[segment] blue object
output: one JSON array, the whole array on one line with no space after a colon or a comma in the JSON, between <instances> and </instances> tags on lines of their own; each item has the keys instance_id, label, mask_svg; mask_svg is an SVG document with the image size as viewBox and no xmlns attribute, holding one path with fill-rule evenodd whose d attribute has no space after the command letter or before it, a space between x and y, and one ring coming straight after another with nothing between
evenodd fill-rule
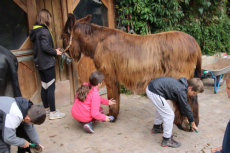
<instances>
[{"instance_id":1,"label":"blue object","mask_svg":"<svg viewBox=\"0 0 230 153\"><path fill-rule=\"evenodd\" d=\"M220 84L221 80L224 75L225 74L215 75L214 74L212 71L208 70L207 70L202 73L205 74L200 77L205 78L210 77L214 79L214 93L216 94L220 86Z\"/></svg>"},{"instance_id":2,"label":"blue object","mask_svg":"<svg viewBox=\"0 0 230 153\"><path fill-rule=\"evenodd\" d=\"M112 121L114 120L114 117L113 116L109 116L109 120Z\"/></svg>"}]
</instances>

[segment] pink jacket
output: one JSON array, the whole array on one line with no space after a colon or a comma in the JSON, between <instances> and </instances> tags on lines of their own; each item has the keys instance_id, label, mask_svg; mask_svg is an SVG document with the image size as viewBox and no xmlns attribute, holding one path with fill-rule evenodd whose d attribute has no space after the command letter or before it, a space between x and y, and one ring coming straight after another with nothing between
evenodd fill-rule
<instances>
[{"instance_id":1,"label":"pink jacket","mask_svg":"<svg viewBox=\"0 0 230 153\"><path fill-rule=\"evenodd\" d=\"M100 96L97 88L93 86L90 90L84 102L81 101L76 98L75 99L74 103L71 109L72 116L78 121L83 122L89 122L93 119L104 121L106 120L106 115L99 112L100 106L102 104L107 105L109 104L109 100L106 99L101 97Z\"/></svg>"}]
</instances>

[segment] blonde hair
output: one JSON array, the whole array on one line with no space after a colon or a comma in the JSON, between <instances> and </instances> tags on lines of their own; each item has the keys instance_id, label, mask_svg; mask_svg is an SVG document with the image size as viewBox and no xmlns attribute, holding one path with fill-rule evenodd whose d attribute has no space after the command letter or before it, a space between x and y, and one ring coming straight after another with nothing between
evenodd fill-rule
<instances>
[{"instance_id":1,"label":"blonde hair","mask_svg":"<svg viewBox=\"0 0 230 153\"><path fill-rule=\"evenodd\" d=\"M38 14L36 20L36 24L41 24L45 25L49 27L51 23L52 19L51 20L52 16L51 14L48 10L44 9L41 9Z\"/></svg>"}]
</instances>

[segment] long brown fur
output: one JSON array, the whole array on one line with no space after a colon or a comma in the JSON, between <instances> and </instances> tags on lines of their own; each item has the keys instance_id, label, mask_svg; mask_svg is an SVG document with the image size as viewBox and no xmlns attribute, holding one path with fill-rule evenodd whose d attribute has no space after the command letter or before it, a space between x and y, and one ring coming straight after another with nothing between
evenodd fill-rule
<instances>
[{"instance_id":1,"label":"long brown fur","mask_svg":"<svg viewBox=\"0 0 230 153\"><path fill-rule=\"evenodd\" d=\"M116 106L110 107L110 115L112 115L116 118L119 112L119 108L120 84L123 84L126 88L138 93L144 93L147 85L150 80L158 77L167 76L177 78L184 77L188 79L193 77L195 68L200 76L201 72L201 51L199 45L193 37L185 33L177 31L172 31L148 35L139 35L129 34L117 29L113 29L89 23L91 16L88 16L79 20L72 21L74 16L70 14L65 26L63 36L66 38L64 43L68 44L72 29L73 37L72 45L69 50L72 57L77 60L81 57L81 53L92 58L97 69L104 74L106 86L107 86L108 98L114 98L117 102Z\"/></svg>"}]
</instances>

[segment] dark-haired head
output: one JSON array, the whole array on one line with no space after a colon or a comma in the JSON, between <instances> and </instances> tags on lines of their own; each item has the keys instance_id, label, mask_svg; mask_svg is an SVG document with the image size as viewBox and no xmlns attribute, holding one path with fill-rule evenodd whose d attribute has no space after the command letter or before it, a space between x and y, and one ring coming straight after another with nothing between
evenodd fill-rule
<instances>
[{"instance_id":1,"label":"dark-haired head","mask_svg":"<svg viewBox=\"0 0 230 153\"><path fill-rule=\"evenodd\" d=\"M27 115L29 116L31 123L39 125L43 123L45 121L46 117L46 112L43 106L39 105L32 105L29 109Z\"/></svg>"},{"instance_id":2,"label":"dark-haired head","mask_svg":"<svg viewBox=\"0 0 230 153\"><path fill-rule=\"evenodd\" d=\"M83 85L79 88L78 89L76 93L76 95L78 99L79 100L83 102L86 98L92 86L96 86L100 83L102 83L104 79L104 75L102 73L98 72L94 72L90 74L89 80L90 84L88 85Z\"/></svg>"},{"instance_id":3,"label":"dark-haired head","mask_svg":"<svg viewBox=\"0 0 230 153\"><path fill-rule=\"evenodd\" d=\"M94 86L98 85L98 84L103 82L104 78L104 75L102 73L98 72L95 72L91 73L91 74L89 78L89 81L92 86Z\"/></svg>"}]
</instances>

